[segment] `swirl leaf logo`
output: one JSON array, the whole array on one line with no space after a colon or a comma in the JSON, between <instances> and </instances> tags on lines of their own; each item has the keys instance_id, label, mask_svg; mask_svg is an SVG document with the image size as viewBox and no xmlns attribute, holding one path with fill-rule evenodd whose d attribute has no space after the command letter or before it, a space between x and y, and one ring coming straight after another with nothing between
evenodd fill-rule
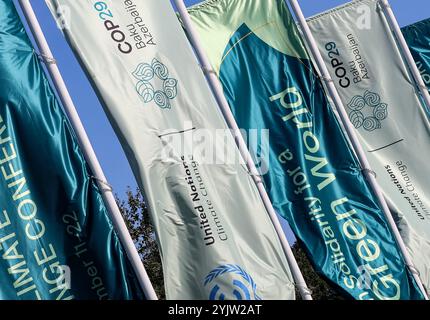
<instances>
[{"instance_id":1,"label":"swirl leaf logo","mask_svg":"<svg viewBox=\"0 0 430 320\"><path fill-rule=\"evenodd\" d=\"M153 101L162 109L171 109L171 100L175 99L178 93L178 82L175 78L169 77L169 71L167 67L158 60L154 58L150 64L146 63L140 63L132 74L138 81L135 87L137 92L141 97L145 103L149 103Z\"/></svg>"},{"instance_id":2,"label":"swirl leaf logo","mask_svg":"<svg viewBox=\"0 0 430 320\"><path fill-rule=\"evenodd\" d=\"M388 104L381 102L381 97L376 93L370 91L366 91L363 96L359 95L353 97L347 106L350 110L349 115L349 119L356 129L362 128L369 132L382 128L382 121L388 117Z\"/></svg>"},{"instance_id":3,"label":"swirl leaf logo","mask_svg":"<svg viewBox=\"0 0 430 320\"><path fill-rule=\"evenodd\" d=\"M262 300L257 294L257 286L252 278L244 269L237 265L227 264L218 267L211 271L206 277L204 281L204 286L208 286L211 285L211 289L209 297L209 300ZM229 277L224 277L225 275L229 275ZM233 275L233 281L230 280Z\"/></svg>"}]
</instances>

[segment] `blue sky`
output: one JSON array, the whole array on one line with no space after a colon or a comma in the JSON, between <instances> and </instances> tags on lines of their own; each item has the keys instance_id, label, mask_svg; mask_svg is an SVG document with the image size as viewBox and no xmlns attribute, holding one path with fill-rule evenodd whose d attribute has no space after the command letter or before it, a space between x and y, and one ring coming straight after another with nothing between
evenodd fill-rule
<instances>
[{"instance_id":1,"label":"blue sky","mask_svg":"<svg viewBox=\"0 0 430 320\"><path fill-rule=\"evenodd\" d=\"M100 162L109 181L120 198L124 198L127 187L135 188L137 184L121 147L105 115L100 104L87 79L51 16L43 0L31 0L32 4L62 74L77 108L79 114L89 136ZM390 2L401 26L407 25L426 18L430 17L430 0L391 0ZM301 0L300 2L305 16L310 16L344 3L346 0ZM190 5L202 1L196 0L185 0L186 5Z\"/></svg>"}]
</instances>

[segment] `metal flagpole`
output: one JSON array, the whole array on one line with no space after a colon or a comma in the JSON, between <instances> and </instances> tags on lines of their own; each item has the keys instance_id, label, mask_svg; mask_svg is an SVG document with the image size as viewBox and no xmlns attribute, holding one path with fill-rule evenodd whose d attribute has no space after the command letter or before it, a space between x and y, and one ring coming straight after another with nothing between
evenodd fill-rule
<instances>
[{"instance_id":1,"label":"metal flagpole","mask_svg":"<svg viewBox=\"0 0 430 320\"><path fill-rule=\"evenodd\" d=\"M199 38L195 30L190 17L183 0L174 0L181 17L196 53L198 59L214 94L220 108L230 128L232 129L236 143L242 156L246 162L249 171L254 180L264 204L274 226L281 243L295 281L301 295L304 300L312 300L311 292L307 286L284 232L279 221L270 199L264 186L262 180L251 156L237 124L231 111L228 103L225 97L219 80L213 70L203 48L200 44Z\"/></svg>"},{"instance_id":2,"label":"metal flagpole","mask_svg":"<svg viewBox=\"0 0 430 320\"><path fill-rule=\"evenodd\" d=\"M354 129L350 122L339 94L330 75L327 67L318 48L317 44L307 23L299 4L297 0L290 0L291 5L302 29L303 34L308 44L312 54L321 73L323 79L326 83L330 95L338 112L347 134L356 153L364 174L376 196L394 235L404 257L407 266L411 272L426 300L428 300L428 296L417 271L413 263L390 211L381 189L377 182L363 149L362 148Z\"/></svg>"},{"instance_id":3,"label":"metal flagpole","mask_svg":"<svg viewBox=\"0 0 430 320\"><path fill-rule=\"evenodd\" d=\"M81 148L94 176L98 186L102 192L103 199L107 207L116 230L139 281L147 299L152 300L157 300L157 296L144 267L116 202L111 188L107 181L81 121L54 58L35 14L29 0L18 0L39 49L64 108L77 136L78 141Z\"/></svg>"},{"instance_id":4,"label":"metal flagpole","mask_svg":"<svg viewBox=\"0 0 430 320\"><path fill-rule=\"evenodd\" d=\"M400 48L416 82L418 86L422 96L428 108L430 108L430 95L426 86L423 80L412 55L408 46L401 30L395 17L392 9L388 1L389 0L380 0L380 4L396 38L397 38Z\"/></svg>"}]
</instances>

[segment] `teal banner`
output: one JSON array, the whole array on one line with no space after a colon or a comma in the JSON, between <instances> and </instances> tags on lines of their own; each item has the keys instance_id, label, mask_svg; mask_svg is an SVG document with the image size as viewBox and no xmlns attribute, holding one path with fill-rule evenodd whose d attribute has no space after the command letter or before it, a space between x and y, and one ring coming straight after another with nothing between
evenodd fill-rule
<instances>
[{"instance_id":1,"label":"teal banner","mask_svg":"<svg viewBox=\"0 0 430 320\"><path fill-rule=\"evenodd\" d=\"M93 179L68 121L49 84L41 65L11 0L0 0L0 239L0 299L4 300L143 299L143 295L117 236L114 231L101 195Z\"/></svg>"},{"instance_id":2,"label":"teal banner","mask_svg":"<svg viewBox=\"0 0 430 320\"><path fill-rule=\"evenodd\" d=\"M430 92L430 19L427 19L416 23L402 28L402 31L419 70L425 83Z\"/></svg>"},{"instance_id":3,"label":"teal banner","mask_svg":"<svg viewBox=\"0 0 430 320\"><path fill-rule=\"evenodd\" d=\"M359 165L326 98L322 85L300 39L295 23L284 2L279 0L220 0L207 2L189 9L212 63L222 82L225 94L239 126L244 129L270 129L270 171L262 177L276 210L287 219L296 236L303 244L317 271L339 287L349 298L371 300L423 299L422 295L407 268L383 213L363 176ZM252 152L256 158L261 158L256 147Z\"/></svg>"}]
</instances>

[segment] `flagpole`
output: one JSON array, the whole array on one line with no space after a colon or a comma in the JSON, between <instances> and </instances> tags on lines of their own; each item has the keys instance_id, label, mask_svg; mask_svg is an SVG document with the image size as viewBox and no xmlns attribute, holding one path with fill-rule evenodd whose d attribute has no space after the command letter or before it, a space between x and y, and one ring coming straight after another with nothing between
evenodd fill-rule
<instances>
[{"instance_id":1,"label":"flagpole","mask_svg":"<svg viewBox=\"0 0 430 320\"><path fill-rule=\"evenodd\" d=\"M111 188L105 176L88 137L57 65L35 14L29 0L18 0L41 54L70 122L73 127L77 137L79 145L94 176L110 215L118 235L122 243L144 293L148 300L157 300L157 296L150 281L136 248L127 228L117 204Z\"/></svg>"},{"instance_id":2,"label":"flagpole","mask_svg":"<svg viewBox=\"0 0 430 320\"><path fill-rule=\"evenodd\" d=\"M210 63L201 44L183 0L174 0L179 13L183 21L184 25L201 66L211 87L218 104L225 118L227 123L233 132L236 143L241 154L244 159L261 197L282 245L285 254L295 281L301 295L304 300L312 300L311 292L307 286L281 225L265 188L262 180L251 156L239 128L231 111L228 102L225 97L219 80L213 71Z\"/></svg>"},{"instance_id":3,"label":"flagpole","mask_svg":"<svg viewBox=\"0 0 430 320\"><path fill-rule=\"evenodd\" d=\"M308 25L298 2L298 0L289 0L295 15L298 20L305 38L318 67L327 86L329 95L330 95L338 112L346 132L355 151L359 161L362 167L362 171L370 185L380 204L401 251L407 265L424 296L427 301L429 299L426 291L404 243L396 224L395 223L381 189L371 168L364 151L355 132L355 128L353 128L350 122L344 106L326 65L319 50L316 42Z\"/></svg>"},{"instance_id":4,"label":"flagpole","mask_svg":"<svg viewBox=\"0 0 430 320\"><path fill-rule=\"evenodd\" d=\"M404 57L409 67L417 85L426 104L429 109L430 107L430 95L421 75L408 46L398 23L391 7L388 0L380 0L380 4L387 19L391 27L394 34L397 39Z\"/></svg>"}]
</instances>

